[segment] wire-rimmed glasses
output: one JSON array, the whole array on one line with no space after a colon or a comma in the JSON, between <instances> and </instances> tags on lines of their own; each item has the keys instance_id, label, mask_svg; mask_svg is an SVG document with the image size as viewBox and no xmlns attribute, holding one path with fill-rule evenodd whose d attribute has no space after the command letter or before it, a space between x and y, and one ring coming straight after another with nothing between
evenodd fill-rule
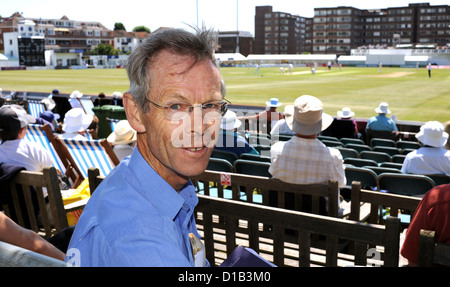
<instances>
[{"instance_id":1,"label":"wire-rimmed glasses","mask_svg":"<svg viewBox=\"0 0 450 287\"><path fill-rule=\"evenodd\" d=\"M154 106L162 111L165 118L169 120L183 120L189 117L196 107L201 108L203 118L209 121L214 121L220 119L227 112L228 106L231 102L225 99L222 101L215 101L202 104L197 104L193 105L186 103L182 103L170 102L163 105L157 104L147 98L145 99L154 105Z\"/></svg>"}]
</instances>

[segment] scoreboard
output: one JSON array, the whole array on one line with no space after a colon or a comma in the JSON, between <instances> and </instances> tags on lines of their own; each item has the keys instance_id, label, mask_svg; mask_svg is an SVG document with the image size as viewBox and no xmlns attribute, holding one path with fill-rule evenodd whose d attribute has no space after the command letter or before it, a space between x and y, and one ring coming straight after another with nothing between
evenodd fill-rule
<instances>
[{"instance_id":1,"label":"scoreboard","mask_svg":"<svg viewBox=\"0 0 450 287\"><path fill-rule=\"evenodd\" d=\"M19 64L22 66L45 66L45 41L44 37L33 37L18 36Z\"/></svg>"}]
</instances>

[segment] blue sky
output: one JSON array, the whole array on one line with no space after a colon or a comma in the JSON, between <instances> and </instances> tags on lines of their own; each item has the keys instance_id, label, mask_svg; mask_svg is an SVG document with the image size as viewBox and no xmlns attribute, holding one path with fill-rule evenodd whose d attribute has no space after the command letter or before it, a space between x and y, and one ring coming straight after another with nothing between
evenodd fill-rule
<instances>
[{"instance_id":1,"label":"blue sky","mask_svg":"<svg viewBox=\"0 0 450 287\"><path fill-rule=\"evenodd\" d=\"M145 1L139 0L131 0L123 1L118 6L117 1L91 0L64 1L56 0L14 0L2 0L0 7L0 16L7 17L16 12L21 12L24 17L59 19L65 15L72 20L96 21L100 22L108 28L113 29L115 21L123 23L129 32L135 27L143 25L154 31L160 27L169 27L186 28L188 24L194 25L203 23L208 27L223 31L236 30L236 26L242 31L247 31L254 34L254 24L255 6L272 5L274 10L312 18L315 7L326 7L351 6L362 9L369 9L406 6L410 3L429 3L433 5L449 5L449 0L432 0L428 1L388 0L371 1L353 0L311 0L307 1L291 0L167 0L158 1L150 0Z\"/></svg>"}]
</instances>

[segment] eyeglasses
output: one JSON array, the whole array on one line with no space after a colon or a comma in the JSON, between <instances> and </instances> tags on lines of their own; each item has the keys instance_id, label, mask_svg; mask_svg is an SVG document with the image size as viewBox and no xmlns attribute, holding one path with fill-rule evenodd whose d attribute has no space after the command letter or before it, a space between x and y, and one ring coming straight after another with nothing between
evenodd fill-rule
<instances>
[{"instance_id":1,"label":"eyeglasses","mask_svg":"<svg viewBox=\"0 0 450 287\"><path fill-rule=\"evenodd\" d=\"M228 105L232 103L225 99L222 101L216 101L203 104L199 104L193 105L186 103L177 103L173 102L171 103L167 103L163 105L159 105L152 101L147 98L145 99L153 104L157 108L163 111L164 117L169 120L182 120L188 117L193 112L194 108L199 107L201 108L203 117L205 119L211 120L211 121L219 119L225 114L228 109Z\"/></svg>"}]
</instances>

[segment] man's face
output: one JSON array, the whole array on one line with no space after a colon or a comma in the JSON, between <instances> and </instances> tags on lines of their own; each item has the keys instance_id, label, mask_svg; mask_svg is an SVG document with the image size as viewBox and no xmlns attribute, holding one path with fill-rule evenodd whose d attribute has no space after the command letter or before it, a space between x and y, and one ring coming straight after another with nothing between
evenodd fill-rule
<instances>
[{"instance_id":1,"label":"man's face","mask_svg":"<svg viewBox=\"0 0 450 287\"><path fill-rule=\"evenodd\" d=\"M175 113L175 119L168 119L168 111L157 107L148 101L149 111L142 115L143 123L146 133L140 135L138 141L138 147L146 160L164 179L176 189L182 187L190 176L194 176L200 174L205 170L216 141L216 134L219 128L221 119L209 120L210 114L203 115L201 108L196 106L191 113L180 117ZM222 100L221 89L221 79L219 71L210 61L201 61L192 66L194 61L191 57L178 55L163 50L156 58L152 65L153 69L150 73L151 87L147 99L160 106L165 106L170 103L182 103L194 106Z\"/></svg>"}]
</instances>

